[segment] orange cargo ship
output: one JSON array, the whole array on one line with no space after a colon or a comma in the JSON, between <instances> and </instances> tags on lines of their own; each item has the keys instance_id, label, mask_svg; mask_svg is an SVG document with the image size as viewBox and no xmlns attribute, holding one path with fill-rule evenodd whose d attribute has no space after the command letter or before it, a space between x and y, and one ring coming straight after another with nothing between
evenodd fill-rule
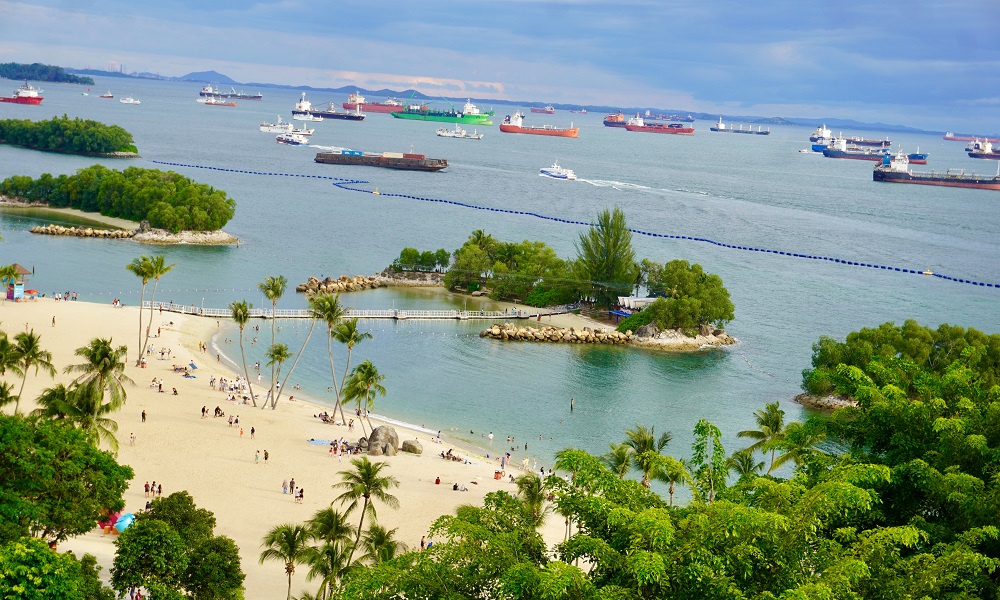
<instances>
[{"instance_id":1,"label":"orange cargo ship","mask_svg":"<svg viewBox=\"0 0 1000 600\"><path fill-rule=\"evenodd\" d=\"M570 128L561 129L551 125L533 126L527 126L523 125L524 116L518 111L513 116L507 115L503 122L499 127L501 132L510 133L518 133L561 137L578 138L579 128L570 127Z\"/></svg>"}]
</instances>

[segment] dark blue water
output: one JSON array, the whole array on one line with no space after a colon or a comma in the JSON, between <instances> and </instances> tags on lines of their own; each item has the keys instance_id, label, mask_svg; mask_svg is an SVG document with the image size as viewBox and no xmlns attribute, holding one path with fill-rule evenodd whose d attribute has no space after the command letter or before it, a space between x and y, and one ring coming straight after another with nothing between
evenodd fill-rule
<instances>
[{"instance_id":1,"label":"dark blue water","mask_svg":"<svg viewBox=\"0 0 1000 600\"><path fill-rule=\"evenodd\" d=\"M49 84L41 108L0 104L0 118L46 118L63 113L119 124L134 134L143 158L126 164L154 168L153 160L236 169L324 175L368 180L370 189L589 221L603 208L621 206L633 227L646 231L708 238L722 242L944 273L957 277L1000 284L1000 197L995 192L873 183L868 162L829 159L800 153L811 130L775 127L769 137L715 134L701 121L693 138L634 133L603 127L599 114L528 115L530 123L581 126L580 140L500 134L495 126L479 128L483 141L437 138L433 132L442 124L401 121L373 113L362 123L331 121L315 124L314 144L382 151L413 151L450 160L447 172L411 173L315 164L313 149L281 146L256 126L281 114L288 120L297 91L269 91L262 102L241 101L236 109L196 104L198 85L106 79L85 98L77 86ZM935 278L729 249L698 242L636 236L636 256L658 260L687 259L722 277L736 305L736 319L727 329L742 341L737 348L677 356L628 349L498 343L480 339L476 323L366 321L363 326L375 336L355 349L354 363L370 358L386 376L387 397L378 399L377 412L486 443L484 433L494 431L498 450L508 434L544 462L559 448L575 446L600 453L638 421L675 434L672 451L686 456L694 422L707 417L723 429L728 450L742 446L735 432L753 426L752 412L778 399L793 419L803 413L792 401L819 335L841 337L861 327L913 318L931 327L946 322L993 332L1000 331L999 290L947 282ZM483 229L504 240L542 239L568 258L583 228L534 218L340 190L327 181L175 168L184 175L227 191L238 202L237 215L225 229L243 240L240 248L149 247L123 242L33 236L26 231L37 219L1 214L3 260L36 267L32 285L43 291L76 289L85 301L138 300L138 283L123 267L140 253L162 252L178 267L162 281L158 298L219 308L238 298L262 305L256 283L269 275L285 275L293 286L311 276L373 273L388 265L403 247L457 249L473 229ZM891 137L907 151L929 151L932 169L959 167L990 172L995 163L966 158L962 144L929 136L866 132L866 136ZM0 176L69 173L96 161L0 146ZM462 307L464 301L418 291L383 290L344 296L345 303L358 308ZM293 378L311 397L328 398L329 370L323 331L317 331ZM538 177L537 171L555 161L576 171L581 181L561 182ZM297 350L308 324L284 322L280 340ZM109 86L117 97L128 93L143 103L132 107L95 97ZM303 307L304 300L289 290L278 307ZM252 358L269 339L264 322ZM314 104L344 98L312 94ZM345 351L337 349L338 378ZM511 109L499 106L497 122ZM121 169L126 163L100 161Z\"/></svg>"}]
</instances>

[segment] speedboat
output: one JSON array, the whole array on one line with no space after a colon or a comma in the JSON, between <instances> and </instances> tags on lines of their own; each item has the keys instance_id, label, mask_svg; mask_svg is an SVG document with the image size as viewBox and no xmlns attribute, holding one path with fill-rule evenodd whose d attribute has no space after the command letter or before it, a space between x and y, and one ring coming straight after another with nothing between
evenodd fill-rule
<instances>
[{"instance_id":1,"label":"speedboat","mask_svg":"<svg viewBox=\"0 0 1000 600\"><path fill-rule=\"evenodd\" d=\"M576 180L577 177L573 171L559 166L557 162L556 162L550 167L540 169L539 175L542 176L562 180Z\"/></svg>"},{"instance_id":2,"label":"speedboat","mask_svg":"<svg viewBox=\"0 0 1000 600\"><path fill-rule=\"evenodd\" d=\"M292 133L286 133L276 136L277 143L289 145L308 145L308 138L300 134Z\"/></svg>"},{"instance_id":3,"label":"speedboat","mask_svg":"<svg viewBox=\"0 0 1000 600\"><path fill-rule=\"evenodd\" d=\"M443 137L467 139L473 139L477 140L482 139L483 134L478 134L476 130L471 134L470 134L456 123L454 129L442 128L436 131L437 136Z\"/></svg>"},{"instance_id":4,"label":"speedboat","mask_svg":"<svg viewBox=\"0 0 1000 600\"><path fill-rule=\"evenodd\" d=\"M113 95L111 91L110 90L105 93L100 95L99 97L105 99L113 99Z\"/></svg>"},{"instance_id":5,"label":"speedboat","mask_svg":"<svg viewBox=\"0 0 1000 600\"><path fill-rule=\"evenodd\" d=\"M138 105L142 103L140 101L135 99L130 96L120 98L120 103L127 104L131 104Z\"/></svg>"},{"instance_id":6,"label":"speedboat","mask_svg":"<svg viewBox=\"0 0 1000 600\"><path fill-rule=\"evenodd\" d=\"M324 120L323 117L315 115L308 113L304 114L296 114L291 117L295 120L314 122L321 122Z\"/></svg>"},{"instance_id":7,"label":"speedboat","mask_svg":"<svg viewBox=\"0 0 1000 600\"><path fill-rule=\"evenodd\" d=\"M260 131L270 133L290 133L294 126L293 124L283 121L279 114L276 123L260 123Z\"/></svg>"}]
</instances>

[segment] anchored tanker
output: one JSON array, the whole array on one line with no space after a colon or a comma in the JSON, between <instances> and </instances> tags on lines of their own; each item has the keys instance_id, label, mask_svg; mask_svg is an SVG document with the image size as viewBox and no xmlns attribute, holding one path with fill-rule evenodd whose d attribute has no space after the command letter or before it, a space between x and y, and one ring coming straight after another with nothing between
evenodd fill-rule
<instances>
[{"instance_id":1,"label":"anchored tanker","mask_svg":"<svg viewBox=\"0 0 1000 600\"><path fill-rule=\"evenodd\" d=\"M422 154L387 152L379 153L366 153L361 151L349 149L340 149L335 151L318 153L315 158L315 162L329 164L334 164L378 167L405 170L430 171L439 171L449 166L446 159L429 159Z\"/></svg>"},{"instance_id":2,"label":"anchored tanker","mask_svg":"<svg viewBox=\"0 0 1000 600\"><path fill-rule=\"evenodd\" d=\"M943 172L916 172L909 170L907 157L900 152L895 157L885 156L882 162L873 169L873 181L888 182L981 189L1000 190L1000 171L997 176L972 173L966 173L964 169L950 170Z\"/></svg>"}]
</instances>

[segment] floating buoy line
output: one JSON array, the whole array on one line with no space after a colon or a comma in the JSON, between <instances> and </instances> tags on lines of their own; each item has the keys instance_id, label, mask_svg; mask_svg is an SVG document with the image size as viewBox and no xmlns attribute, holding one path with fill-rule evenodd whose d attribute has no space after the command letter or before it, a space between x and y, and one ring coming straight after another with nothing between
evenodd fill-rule
<instances>
[{"instance_id":1,"label":"floating buoy line","mask_svg":"<svg viewBox=\"0 0 1000 600\"><path fill-rule=\"evenodd\" d=\"M296 174L245 170L152 160L152 163L176 167L193 168L243 174L329 180L338 188L349 191L378 195L389 198L400 198L424 202L439 203L477 210L526 216L570 225L591 226L589 222L560 218L528 211L522 211L471 204L452 200L429 198L397 193L380 192L377 187L374 191L355 186L370 185L368 180L342 178L322 175ZM1000 284L955 277L925 269L914 269L854 261L839 258L725 243L702 237L659 233L630 228L633 234L656 238L700 242L724 248L749 252L773 254L795 258L829 262L843 265L932 277L958 283L991 288L1000 288Z\"/></svg>"}]
</instances>

